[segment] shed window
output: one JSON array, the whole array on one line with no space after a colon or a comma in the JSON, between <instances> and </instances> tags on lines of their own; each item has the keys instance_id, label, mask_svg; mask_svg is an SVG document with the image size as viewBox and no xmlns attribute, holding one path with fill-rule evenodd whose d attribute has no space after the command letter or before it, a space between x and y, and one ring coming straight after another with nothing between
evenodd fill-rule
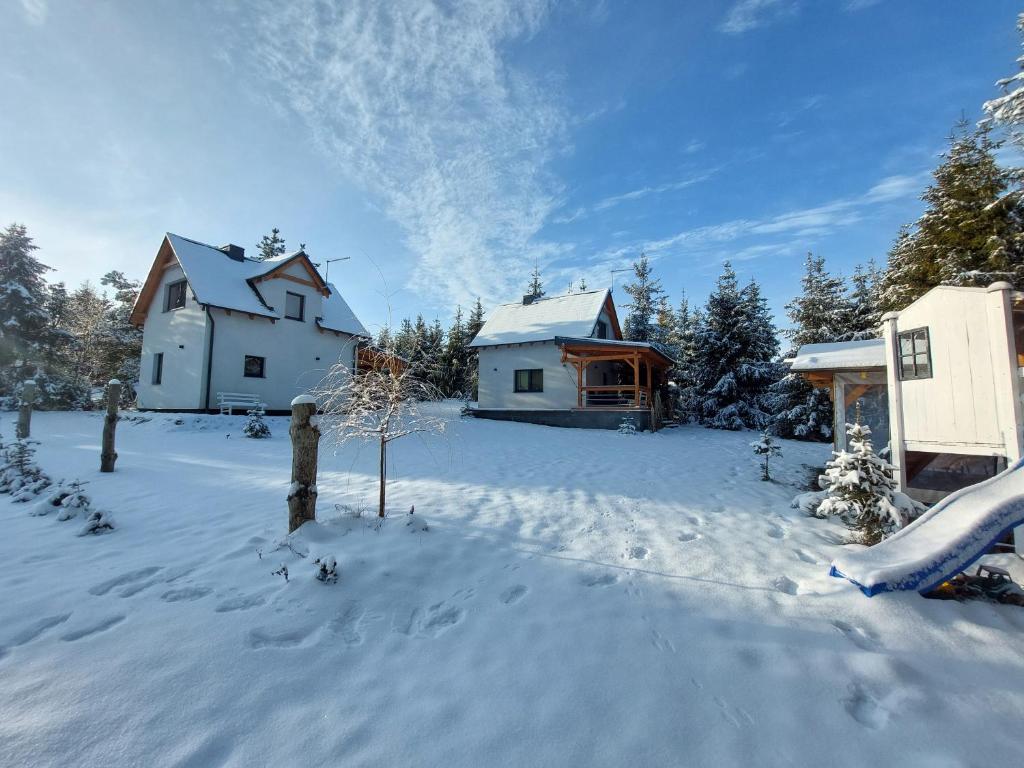
<instances>
[{"instance_id":1,"label":"shed window","mask_svg":"<svg viewBox=\"0 0 1024 768\"><path fill-rule=\"evenodd\" d=\"M152 385L159 385L162 383L163 353L155 353L153 357Z\"/></svg>"},{"instance_id":2,"label":"shed window","mask_svg":"<svg viewBox=\"0 0 1024 768\"><path fill-rule=\"evenodd\" d=\"M187 281L180 280L167 285L166 292L165 311L169 311L175 309L184 307L186 302L186 293Z\"/></svg>"},{"instance_id":3,"label":"shed window","mask_svg":"<svg viewBox=\"0 0 1024 768\"><path fill-rule=\"evenodd\" d=\"M265 357L246 355L244 359L244 376L252 378L265 378Z\"/></svg>"},{"instance_id":4,"label":"shed window","mask_svg":"<svg viewBox=\"0 0 1024 768\"><path fill-rule=\"evenodd\" d=\"M543 392L543 369L515 369L514 388L514 392Z\"/></svg>"},{"instance_id":5,"label":"shed window","mask_svg":"<svg viewBox=\"0 0 1024 768\"><path fill-rule=\"evenodd\" d=\"M932 367L930 353L929 333L927 328L920 328L898 334L900 378L904 380L932 378Z\"/></svg>"},{"instance_id":6,"label":"shed window","mask_svg":"<svg viewBox=\"0 0 1024 768\"><path fill-rule=\"evenodd\" d=\"M303 295L291 292L286 292L286 299L285 318L302 321L304 320L304 306L305 298Z\"/></svg>"}]
</instances>

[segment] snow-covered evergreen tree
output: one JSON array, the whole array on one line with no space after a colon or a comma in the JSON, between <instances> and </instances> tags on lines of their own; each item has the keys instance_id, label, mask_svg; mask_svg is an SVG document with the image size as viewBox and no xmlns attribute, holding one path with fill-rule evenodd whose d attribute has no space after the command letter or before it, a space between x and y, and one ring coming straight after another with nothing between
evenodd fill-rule
<instances>
[{"instance_id":1,"label":"snow-covered evergreen tree","mask_svg":"<svg viewBox=\"0 0 1024 768\"><path fill-rule=\"evenodd\" d=\"M542 284L538 265L535 265L531 275L531 279L526 291L526 295L538 298L544 296L545 294Z\"/></svg>"},{"instance_id":2,"label":"snow-covered evergreen tree","mask_svg":"<svg viewBox=\"0 0 1024 768\"><path fill-rule=\"evenodd\" d=\"M919 507L897 491L897 484L893 477L894 467L875 454L872 444L870 427L858 423L847 425L849 451L841 451L833 454L833 458L826 466L824 477L827 484L826 497L817 508L817 515L821 517L836 515L852 526L860 530L865 544L873 544L904 527L919 511Z\"/></svg>"},{"instance_id":3,"label":"snow-covered evergreen tree","mask_svg":"<svg viewBox=\"0 0 1024 768\"><path fill-rule=\"evenodd\" d=\"M874 261L870 260L867 266L857 265L851 278L847 293L846 312L842 322L843 330L838 339L840 341L851 341L869 339L878 337L881 314L879 310L879 289L880 273Z\"/></svg>"},{"instance_id":4,"label":"snow-covered evergreen tree","mask_svg":"<svg viewBox=\"0 0 1024 768\"><path fill-rule=\"evenodd\" d=\"M266 439L271 437L271 432L263 417L263 411L254 409L247 412L247 421L243 428L243 434L252 439Z\"/></svg>"},{"instance_id":5,"label":"snow-covered evergreen tree","mask_svg":"<svg viewBox=\"0 0 1024 768\"><path fill-rule=\"evenodd\" d=\"M761 463L762 475L761 479L764 481L771 481L769 462L771 458L782 456L782 450L770 433L766 430L758 440L751 443L754 453L759 459Z\"/></svg>"},{"instance_id":6,"label":"snow-covered evergreen tree","mask_svg":"<svg viewBox=\"0 0 1024 768\"><path fill-rule=\"evenodd\" d=\"M934 179L922 197L928 206L912 229L903 230L891 252L880 290L882 311L901 310L936 285L984 286L998 280L1007 280L1019 286L1024 284L1024 212L1019 195L1006 193L1016 188L1016 172L1000 167L995 157L1001 143L991 137L991 124L982 124L972 131L963 119L949 139L950 146L933 175Z\"/></svg>"},{"instance_id":7,"label":"snow-covered evergreen tree","mask_svg":"<svg viewBox=\"0 0 1024 768\"><path fill-rule=\"evenodd\" d=\"M992 121L1008 130L1015 143L1024 147L1024 54L1016 59L1019 72L999 80L996 84L1002 91L1002 95L985 103L983 109ZM1018 15L1016 28L1022 37L1022 45L1024 45L1024 13Z\"/></svg>"},{"instance_id":8,"label":"snow-covered evergreen tree","mask_svg":"<svg viewBox=\"0 0 1024 768\"><path fill-rule=\"evenodd\" d=\"M275 258L285 254L286 250L285 240L280 235L280 230L276 227L271 230L270 234L264 235L257 244L257 252L252 258L257 261L263 261Z\"/></svg>"},{"instance_id":9,"label":"snow-covered evergreen tree","mask_svg":"<svg viewBox=\"0 0 1024 768\"><path fill-rule=\"evenodd\" d=\"M660 281L653 277L653 271L646 254L641 253L639 259L631 265L635 276L633 281L623 286L624 291L630 296L631 300L623 326L623 336L627 341L650 342L654 340L655 331L651 327L656 316L663 293Z\"/></svg>"},{"instance_id":10,"label":"snow-covered evergreen tree","mask_svg":"<svg viewBox=\"0 0 1024 768\"><path fill-rule=\"evenodd\" d=\"M467 392L467 342L461 306L458 306L447 335L443 356L441 361L442 377L441 392L447 397L461 397Z\"/></svg>"},{"instance_id":11,"label":"snow-covered evergreen tree","mask_svg":"<svg viewBox=\"0 0 1024 768\"><path fill-rule=\"evenodd\" d=\"M466 347L468 395L475 401L478 396L479 372L479 354L476 349L472 349L468 346L475 338L485 323L485 315L481 301L478 297L470 313L466 326L465 342Z\"/></svg>"},{"instance_id":12,"label":"snow-covered evergreen tree","mask_svg":"<svg viewBox=\"0 0 1024 768\"><path fill-rule=\"evenodd\" d=\"M50 319L46 311L48 293L44 275L51 269L33 256L37 248L24 225L13 223L0 232L0 369L10 366L17 362L40 361L42 351L49 340Z\"/></svg>"},{"instance_id":13,"label":"snow-covered evergreen tree","mask_svg":"<svg viewBox=\"0 0 1024 768\"><path fill-rule=\"evenodd\" d=\"M695 407L700 421L707 426L722 429L765 428L769 420L763 401L768 388L780 375L779 365L772 360L778 355L778 343L771 317L757 283L753 281L742 290L738 288L736 274L727 261L715 289L709 297L701 324L695 331L692 368Z\"/></svg>"}]
</instances>

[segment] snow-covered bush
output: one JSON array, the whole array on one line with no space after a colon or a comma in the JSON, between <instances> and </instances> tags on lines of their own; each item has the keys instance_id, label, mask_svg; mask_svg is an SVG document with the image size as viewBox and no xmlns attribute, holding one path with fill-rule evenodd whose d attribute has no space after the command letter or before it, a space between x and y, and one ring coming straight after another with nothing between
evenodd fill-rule
<instances>
[{"instance_id":1,"label":"snow-covered bush","mask_svg":"<svg viewBox=\"0 0 1024 768\"><path fill-rule=\"evenodd\" d=\"M263 411L258 409L248 411L248 420L243 428L243 432L247 437L255 439L263 439L271 437L271 433L269 428L263 419Z\"/></svg>"},{"instance_id":2,"label":"snow-covered bush","mask_svg":"<svg viewBox=\"0 0 1024 768\"><path fill-rule=\"evenodd\" d=\"M0 493L8 493L12 495L15 502L26 502L36 497L53 483L48 476L35 464L34 457L36 441L25 439L19 439L5 448L3 462L0 466Z\"/></svg>"},{"instance_id":3,"label":"snow-covered bush","mask_svg":"<svg viewBox=\"0 0 1024 768\"><path fill-rule=\"evenodd\" d=\"M637 430L635 422L631 416L624 415L617 429L619 434L630 435L635 435Z\"/></svg>"},{"instance_id":4,"label":"snow-covered bush","mask_svg":"<svg viewBox=\"0 0 1024 768\"><path fill-rule=\"evenodd\" d=\"M93 510L87 513L85 522L78 534L80 536L104 534L114 530L115 526L110 513L102 510Z\"/></svg>"},{"instance_id":5,"label":"snow-covered bush","mask_svg":"<svg viewBox=\"0 0 1024 768\"><path fill-rule=\"evenodd\" d=\"M754 454L761 460L762 476L762 481L770 481L771 477L769 471L769 460L773 457L778 457L782 455L781 447L776 442L766 429L759 440L755 441L750 444L754 450Z\"/></svg>"},{"instance_id":6,"label":"snow-covered bush","mask_svg":"<svg viewBox=\"0 0 1024 768\"><path fill-rule=\"evenodd\" d=\"M923 507L897 491L897 486L893 477L894 467L875 453L870 439L871 431L869 427L857 423L847 425L850 451L834 452L832 460L827 464L824 476L827 496L817 508L816 515L820 517L835 515L861 531L864 543L873 544L901 529L922 511Z\"/></svg>"},{"instance_id":7,"label":"snow-covered bush","mask_svg":"<svg viewBox=\"0 0 1024 768\"><path fill-rule=\"evenodd\" d=\"M318 567L314 577L320 581L326 583L336 583L338 578L337 565L335 557L331 556L323 556L315 559L313 564Z\"/></svg>"}]
</instances>

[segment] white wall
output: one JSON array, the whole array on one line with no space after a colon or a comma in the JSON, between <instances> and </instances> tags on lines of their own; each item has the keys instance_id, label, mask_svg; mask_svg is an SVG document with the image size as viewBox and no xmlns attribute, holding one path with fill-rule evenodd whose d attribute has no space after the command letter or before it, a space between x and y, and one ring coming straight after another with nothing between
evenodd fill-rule
<instances>
[{"instance_id":1,"label":"white wall","mask_svg":"<svg viewBox=\"0 0 1024 768\"><path fill-rule=\"evenodd\" d=\"M164 312L167 285L184 278L181 268L176 264L165 270L145 322L137 403L141 409L201 409L204 384L204 363L207 346L207 316L195 301L190 289L186 293L185 307ZM164 356L162 381L161 385L152 385L154 354L162 352Z\"/></svg>"},{"instance_id":2,"label":"white wall","mask_svg":"<svg viewBox=\"0 0 1024 768\"><path fill-rule=\"evenodd\" d=\"M305 316L303 322L282 318L273 323L267 318L256 317L251 319L243 313L213 310L215 323L213 366L211 385L210 406L216 407L217 392L235 392L257 394L270 410L287 410L293 398L318 384L331 366L339 362L351 369L355 341L353 337L328 331L320 332L315 320L321 313L322 296L314 288L283 279L272 279L259 283L259 290L268 304L284 315L286 291L305 295ZM244 377L244 359L247 354L265 357L265 379ZM304 279L309 277L299 265L293 265L287 272Z\"/></svg>"},{"instance_id":3,"label":"white wall","mask_svg":"<svg viewBox=\"0 0 1024 768\"><path fill-rule=\"evenodd\" d=\"M933 290L899 314L894 328L897 333L923 327L928 327L933 371L932 378L899 381L902 409L903 440L910 450L945 452L998 453L1004 456L1005 430L1016 431L1012 410L1007 419L1006 402L1011 395L1015 371L1010 368L1007 335L1001 312L991 311L1002 306L1002 292L989 293L986 289L940 287ZM892 374L898 379L897 367Z\"/></svg>"},{"instance_id":4,"label":"white wall","mask_svg":"<svg viewBox=\"0 0 1024 768\"><path fill-rule=\"evenodd\" d=\"M576 408L578 400L575 366L561 363L561 349L553 342L536 342L529 344L482 348L479 353L479 379L478 406L483 409L536 409L543 410ZM540 393L514 393L514 370L519 369L537 369L544 369L544 391Z\"/></svg>"}]
</instances>

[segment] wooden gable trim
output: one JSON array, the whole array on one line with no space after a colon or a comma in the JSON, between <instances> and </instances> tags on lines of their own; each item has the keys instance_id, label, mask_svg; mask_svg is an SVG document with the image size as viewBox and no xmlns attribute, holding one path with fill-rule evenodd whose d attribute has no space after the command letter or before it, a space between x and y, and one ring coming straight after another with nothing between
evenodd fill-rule
<instances>
[{"instance_id":1,"label":"wooden gable trim","mask_svg":"<svg viewBox=\"0 0 1024 768\"><path fill-rule=\"evenodd\" d=\"M130 323L136 327L143 327L151 305L161 282L164 271L168 268L178 263L169 239L165 236L163 240L138 297L130 315Z\"/></svg>"},{"instance_id":2,"label":"wooden gable trim","mask_svg":"<svg viewBox=\"0 0 1024 768\"><path fill-rule=\"evenodd\" d=\"M603 308L608 315L612 325L612 329L614 333L614 340L622 340L622 333L617 314L610 291L606 296Z\"/></svg>"},{"instance_id":3,"label":"wooden gable trim","mask_svg":"<svg viewBox=\"0 0 1024 768\"><path fill-rule=\"evenodd\" d=\"M266 280L282 278L288 280L315 288L325 297L330 295L329 290L321 277L304 252L301 252L294 257L283 262L265 274L252 278L255 284ZM288 274L284 271L297 261L302 265L310 279L306 281Z\"/></svg>"}]
</instances>

